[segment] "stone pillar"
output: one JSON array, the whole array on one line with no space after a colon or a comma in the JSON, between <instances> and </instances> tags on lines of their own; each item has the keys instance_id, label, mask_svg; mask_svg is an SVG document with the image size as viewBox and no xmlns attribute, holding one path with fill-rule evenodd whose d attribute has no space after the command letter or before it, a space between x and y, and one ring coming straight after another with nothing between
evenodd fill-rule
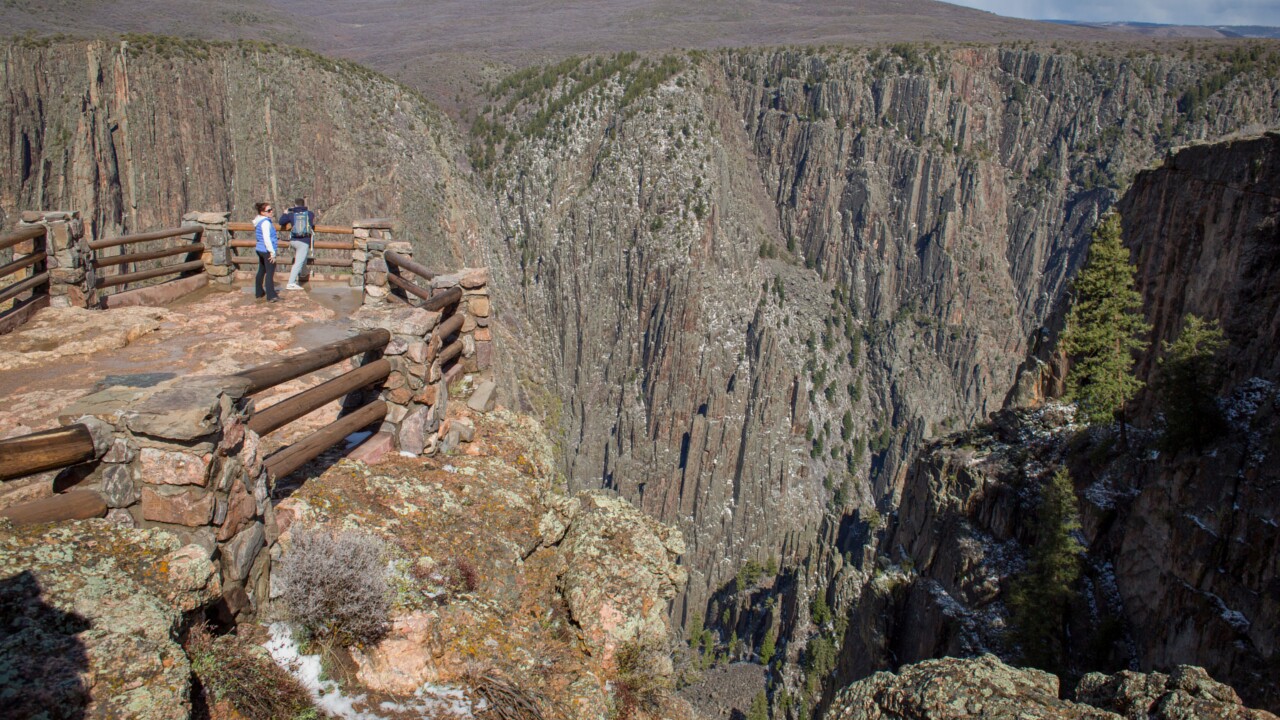
<instances>
[{"instance_id":1,"label":"stone pillar","mask_svg":"<svg viewBox=\"0 0 1280 720\"><path fill-rule=\"evenodd\" d=\"M492 364L492 335L490 324L493 312L488 288L489 272L487 268L465 268L455 273L438 276L431 281L432 290L444 291L459 286L464 293L456 311L463 313L464 318L460 333L463 344L462 360L453 366L446 374L446 382L450 382L464 372L478 372L487 369Z\"/></svg>"},{"instance_id":2,"label":"stone pillar","mask_svg":"<svg viewBox=\"0 0 1280 720\"><path fill-rule=\"evenodd\" d=\"M205 269L212 282L228 285L233 284L235 268L231 258L230 234L227 229L230 213L221 211L207 212L191 211L183 216L183 223L195 223L203 226L202 241L205 247L202 257L205 264Z\"/></svg>"},{"instance_id":3,"label":"stone pillar","mask_svg":"<svg viewBox=\"0 0 1280 720\"><path fill-rule=\"evenodd\" d=\"M393 336L381 355L391 363L391 372L379 392L380 398L389 404L380 432L390 435L397 450L415 455L424 453L427 434L436 427L443 415L442 399L438 384L428 382L428 346L431 336L441 317L441 313L401 304L380 301L363 306L355 318L357 327L364 329L384 328ZM349 397L353 405L364 404L366 397Z\"/></svg>"},{"instance_id":4,"label":"stone pillar","mask_svg":"<svg viewBox=\"0 0 1280 720\"><path fill-rule=\"evenodd\" d=\"M44 249L47 254L46 266L50 274L49 293L51 307L90 307L96 305L95 273L92 263L93 254L85 241L83 224L78 211L29 211L22 214L20 226L41 225L45 227ZM33 252L38 252L41 239L35 239L29 249Z\"/></svg>"},{"instance_id":5,"label":"stone pillar","mask_svg":"<svg viewBox=\"0 0 1280 720\"><path fill-rule=\"evenodd\" d=\"M396 243L393 236L397 228L394 220L383 218L356 220L353 224L354 245L351 286L356 287L364 286L364 304L382 304L389 294L387 277L388 271L384 255L385 251L389 249L399 252L411 251L409 243Z\"/></svg>"},{"instance_id":6,"label":"stone pillar","mask_svg":"<svg viewBox=\"0 0 1280 720\"><path fill-rule=\"evenodd\" d=\"M278 536L258 435L246 428L250 410L244 398L245 381L232 377L177 378L150 388L114 386L80 399L68 411L88 424L96 443L104 446L98 463L82 480L103 497L109 508L108 519L128 526L160 529L176 535L184 545L197 544L219 565L226 604L234 616L250 617L269 597L270 547Z\"/></svg>"}]
</instances>

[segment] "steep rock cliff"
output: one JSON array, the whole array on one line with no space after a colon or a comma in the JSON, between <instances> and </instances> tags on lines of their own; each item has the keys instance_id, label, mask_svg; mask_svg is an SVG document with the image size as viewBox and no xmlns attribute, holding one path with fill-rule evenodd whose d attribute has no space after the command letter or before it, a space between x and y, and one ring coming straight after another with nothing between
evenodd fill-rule
<instances>
[{"instance_id":1,"label":"steep rock cliff","mask_svg":"<svg viewBox=\"0 0 1280 720\"><path fill-rule=\"evenodd\" d=\"M901 488L903 460L923 440L997 409L1023 359L1079 263L1094 221L1135 173L1174 144L1280 122L1272 57L1092 54L1015 49L896 46L889 51L748 51L638 59L625 56L577 60L514 77L497 87L472 149L497 194L506 245L493 255L509 302L530 324L522 329L554 400L545 411L562 426L564 467L574 484L613 487L686 532L691 583L678 612L685 620L708 611L704 602L716 592L732 595L735 573L745 561L800 566L787 583L803 608L856 548L851 507L891 509ZM793 613L786 634L810 632L805 613ZM758 640L765 630L754 621L735 629Z\"/></svg>"},{"instance_id":2,"label":"steep rock cliff","mask_svg":"<svg viewBox=\"0 0 1280 720\"><path fill-rule=\"evenodd\" d=\"M1276 595L1280 508L1275 499L1278 401L1275 360L1275 227L1280 218L1280 139L1273 133L1262 137L1183 150L1156 170L1142 172L1119 204L1125 215L1126 243L1132 246L1154 342L1138 366L1150 387L1138 401L1154 430L1132 432L1133 449L1118 448L1104 433L1072 426L1070 407L1050 405L1035 411L1000 414L993 425L935 443L912 465L895 520L879 540L879 555L905 571L894 586L870 581L858 588L860 601L841 671L854 678L881 664L990 650L1015 658L1019 651L1007 633L1007 579L1022 569L1035 533L1036 490L1058 466L1071 468L1088 550L1079 606L1071 613L1068 673L1129 666L1153 671L1193 662L1233 685L1249 703L1272 709L1280 706L1274 681L1280 659L1275 640L1280 634L1280 609ZM1229 345L1223 356L1223 395L1218 402L1228 423L1225 435L1200 450L1161 451L1156 444L1160 409L1154 389L1160 341L1172 341L1186 312L1221 321Z\"/></svg>"},{"instance_id":3,"label":"steep rock cliff","mask_svg":"<svg viewBox=\"0 0 1280 720\"><path fill-rule=\"evenodd\" d=\"M0 154L0 203L11 210L66 209L82 211L90 236L105 237L177 225L187 210L230 210L235 220L249 220L255 201L266 200L282 205L297 195L305 195L324 221L341 223L364 217L390 216L401 219L428 259L451 266L479 256L480 228L493 217L471 189L468 171L456 165L458 143L448 122L413 92L354 64L333 61L310 53L254 43L220 44L144 35L120 41L17 41L1 46L0 105L5 143Z\"/></svg>"}]
</instances>

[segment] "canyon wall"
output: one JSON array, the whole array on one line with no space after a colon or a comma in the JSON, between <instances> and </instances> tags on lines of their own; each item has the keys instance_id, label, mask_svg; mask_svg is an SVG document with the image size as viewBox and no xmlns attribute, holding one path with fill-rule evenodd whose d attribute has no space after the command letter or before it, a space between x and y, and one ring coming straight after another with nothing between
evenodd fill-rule
<instances>
[{"instance_id":1,"label":"canyon wall","mask_svg":"<svg viewBox=\"0 0 1280 720\"><path fill-rule=\"evenodd\" d=\"M1136 172L1179 143L1280 123L1274 56L1085 53L1003 48L896 46L888 50L746 51L647 59L599 58L568 62L497 87L484 122L500 128L477 152L497 199L506 245L493 261L528 325L523 334L546 358L539 381L555 401L546 415L560 424L566 473L577 485L612 487L686 532L691 583L678 613L686 619L705 613L708 597L731 589L744 561L793 567L802 597L838 573L855 509L891 511L901 491L905 458L923 441L996 411L1083 256L1090 230ZM739 635L760 638L763 628L729 619ZM797 617L797 637L811 629Z\"/></svg>"},{"instance_id":2,"label":"canyon wall","mask_svg":"<svg viewBox=\"0 0 1280 720\"><path fill-rule=\"evenodd\" d=\"M1277 225L1280 221L1280 134L1189 148L1169 158L1160 168L1140 173L1118 205L1124 214L1126 244L1132 248L1153 342L1137 366L1148 387L1135 404L1146 409L1146 424L1159 428L1158 356L1181 328L1184 312L1220 322L1226 337L1220 402L1227 433L1202 448L1161 448L1157 432L1134 429L1131 448L1121 448L1108 433L1073 425L1070 407L1050 405L1038 410L1001 413L993 424L931 444L910 468L898 513L878 540L879 565L848 577L846 587L860 597L837 675L858 678L875 668L944 655L994 651L1013 659L1021 653L1008 631L1007 580L1023 569L1036 536L1038 489L1059 466L1071 469L1087 551L1080 599L1069 615L1068 676L1099 669L1165 670L1193 662L1234 686L1249 703L1273 710L1280 706L1275 680L1280 661L1280 606L1274 589L1280 581L1280 505L1273 490L1280 481L1274 459L1280 451L1280 395L1276 388Z\"/></svg>"},{"instance_id":3,"label":"canyon wall","mask_svg":"<svg viewBox=\"0 0 1280 720\"><path fill-rule=\"evenodd\" d=\"M371 214L399 217L427 263L491 266L502 349L512 403L537 412L557 439L560 468L576 488L611 488L685 533L690 583L674 606L678 622L705 615L725 641L734 633L751 647L775 630L796 689L810 640L832 632L809 611L818 596L841 618L892 607L862 592L869 579L898 588L891 549L876 549L876 534L912 482L907 463L920 444L996 411L1082 260L1091 228L1136 173L1179 145L1280 125L1280 58L1266 47L1120 54L1104 47L1049 49L909 46L848 50L771 50L580 58L491 86L491 104L473 128L470 169L458 132L409 90L356 66L256 44L208 44L152 38L126 42L12 43L0 79L6 136L0 202L6 209L79 208L97 236L170 225L187 209L229 208L240 219L261 196L279 203L302 191L330 222ZM740 576L746 562L780 569L778 577ZM833 680L851 676L851 646ZM865 669L891 660L869 655Z\"/></svg>"},{"instance_id":4,"label":"canyon wall","mask_svg":"<svg viewBox=\"0 0 1280 720\"><path fill-rule=\"evenodd\" d=\"M342 224L365 217L399 217L430 261L452 266L479 255L480 225L492 216L478 207L467 170L456 165L458 142L449 123L415 93L361 67L308 53L255 43L221 44L145 35L121 41L14 41L2 47L0 115L5 140L0 156L0 202L16 220L16 210L80 209L91 237L105 237L178 225L187 210L231 210L233 220L248 221L254 214L253 203L266 200L283 209L296 195L305 195L323 222Z\"/></svg>"}]
</instances>

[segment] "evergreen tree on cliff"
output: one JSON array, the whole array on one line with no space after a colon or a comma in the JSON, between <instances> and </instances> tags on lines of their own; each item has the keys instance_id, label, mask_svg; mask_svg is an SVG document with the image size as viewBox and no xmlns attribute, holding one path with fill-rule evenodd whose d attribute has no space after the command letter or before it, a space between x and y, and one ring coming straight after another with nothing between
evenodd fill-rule
<instances>
[{"instance_id":1,"label":"evergreen tree on cliff","mask_svg":"<svg viewBox=\"0 0 1280 720\"><path fill-rule=\"evenodd\" d=\"M1075 586L1080 574L1081 558L1084 548L1075 537L1080 525L1071 478L1066 468L1060 468L1040 490L1040 501L1035 524L1035 540L1031 549L1027 569L1012 582L1008 601L1014 633L1026 662L1038 668L1061 673L1065 661L1064 643L1066 617L1071 604L1076 595Z\"/></svg>"},{"instance_id":2,"label":"evergreen tree on cliff","mask_svg":"<svg viewBox=\"0 0 1280 720\"><path fill-rule=\"evenodd\" d=\"M1222 378L1222 370L1218 357L1225 346L1224 334L1216 320L1207 322L1190 313L1184 319L1184 327L1173 343L1163 342L1164 354L1159 363L1159 379L1157 385L1166 419L1166 428L1162 443L1166 450L1173 451L1186 447L1199 448L1225 431L1225 420L1213 396Z\"/></svg>"},{"instance_id":3,"label":"evergreen tree on cliff","mask_svg":"<svg viewBox=\"0 0 1280 720\"><path fill-rule=\"evenodd\" d=\"M1147 348L1149 343L1141 337L1151 330L1141 314L1142 299L1134 287L1135 271L1129 260L1129 251L1122 245L1120 216L1113 212L1105 217L1095 230L1087 262L1072 285L1076 296L1068 317L1061 345L1073 361L1067 380L1067 397L1078 404L1082 419L1089 424L1109 423L1121 419L1121 431L1124 436L1123 407L1144 385L1133 373L1134 356Z\"/></svg>"}]
</instances>

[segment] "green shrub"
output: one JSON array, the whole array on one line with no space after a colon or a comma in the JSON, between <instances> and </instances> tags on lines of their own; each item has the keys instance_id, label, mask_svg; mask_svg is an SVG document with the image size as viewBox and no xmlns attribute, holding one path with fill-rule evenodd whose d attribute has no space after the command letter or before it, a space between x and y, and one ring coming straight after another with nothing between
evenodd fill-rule
<instances>
[{"instance_id":1,"label":"green shrub","mask_svg":"<svg viewBox=\"0 0 1280 720\"><path fill-rule=\"evenodd\" d=\"M1186 315L1183 329L1173 343L1163 343L1164 356L1160 359L1157 388L1167 424L1161 445L1168 451L1189 447L1198 448L1222 434L1226 428L1225 420L1215 401L1214 395L1222 377L1222 366L1216 359L1225 345L1223 333L1216 320L1208 323L1194 315Z\"/></svg>"}]
</instances>

